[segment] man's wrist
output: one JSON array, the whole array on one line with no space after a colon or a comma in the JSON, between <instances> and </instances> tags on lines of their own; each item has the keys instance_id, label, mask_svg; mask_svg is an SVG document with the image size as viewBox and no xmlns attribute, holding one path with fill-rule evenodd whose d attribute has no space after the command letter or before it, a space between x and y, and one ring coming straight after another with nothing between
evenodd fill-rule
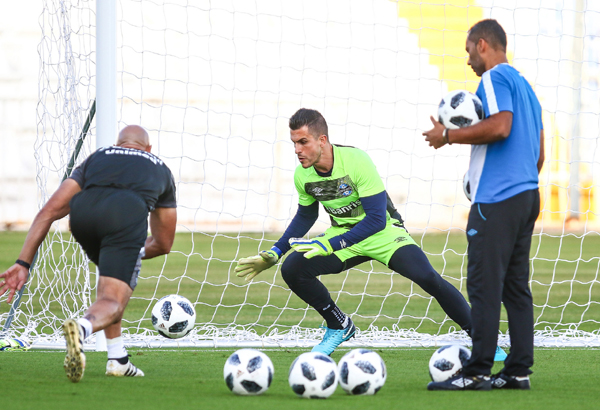
<instances>
[{"instance_id":1,"label":"man's wrist","mask_svg":"<svg viewBox=\"0 0 600 410\"><path fill-rule=\"evenodd\" d=\"M339 235L327 240L327 242L331 248L333 252L343 249L347 247L347 243L342 236L343 235Z\"/></svg>"},{"instance_id":2,"label":"man's wrist","mask_svg":"<svg viewBox=\"0 0 600 410\"><path fill-rule=\"evenodd\" d=\"M31 269L31 265L28 263L20 259L17 259L14 263L24 267L29 270Z\"/></svg>"},{"instance_id":3,"label":"man's wrist","mask_svg":"<svg viewBox=\"0 0 600 410\"><path fill-rule=\"evenodd\" d=\"M272 246L270 250L274 252L278 255L278 259L279 257L280 259L283 254L283 252L276 246Z\"/></svg>"},{"instance_id":4,"label":"man's wrist","mask_svg":"<svg viewBox=\"0 0 600 410\"><path fill-rule=\"evenodd\" d=\"M452 144L449 140L449 130L448 128L444 128L442 136L443 136L443 142L449 145L453 145Z\"/></svg>"}]
</instances>

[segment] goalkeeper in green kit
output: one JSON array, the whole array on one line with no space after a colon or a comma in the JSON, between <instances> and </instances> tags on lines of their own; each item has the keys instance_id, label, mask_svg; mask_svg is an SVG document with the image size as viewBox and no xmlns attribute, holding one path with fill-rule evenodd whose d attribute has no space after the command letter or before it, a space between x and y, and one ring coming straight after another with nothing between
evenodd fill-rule
<instances>
[{"instance_id":1,"label":"goalkeeper in green kit","mask_svg":"<svg viewBox=\"0 0 600 410\"><path fill-rule=\"evenodd\" d=\"M294 181L299 197L298 211L283 235L270 250L261 252L256 256L241 259L235 269L237 276L251 280L262 271L271 267L290 249L297 251L288 256L281 267L282 277L293 292L322 316L326 323L326 332L321 343L312 350L329 355L343 342L353 337L356 329L352 321L335 303L323 283L316 278L321 275L340 273L366 261L377 260L401 275L413 281L436 299L448 316L469 334L471 321L470 308L461 293L435 271L424 254L404 228L401 218L389 198L374 164L366 152L356 148L330 144L327 123L318 110L300 109L289 120L290 133L300 165L295 170ZM318 218L320 202L330 217L332 225L324 234L312 239L302 239Z\"/></svg>"}]
</instances>

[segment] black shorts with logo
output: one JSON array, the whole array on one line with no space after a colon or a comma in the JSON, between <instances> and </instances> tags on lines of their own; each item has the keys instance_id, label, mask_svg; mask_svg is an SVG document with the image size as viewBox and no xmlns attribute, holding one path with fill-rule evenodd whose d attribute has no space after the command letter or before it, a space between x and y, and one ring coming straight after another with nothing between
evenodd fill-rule
<instances>
[{"instance_id":1,"label":"black shorts with logo","mask_svg":"<svg viewBox=\"0 0 600 410\"><path fill-rule=\"evenodd\" d=\"M148 229L148 211L146 203L141 196L130 190L105 187L95 187L84 190L73 197L70 202L70 225L72 234L82 247L91 261L97 265L101 276L106 276L115 278L125 282L133 289L136 285L140 266L140 249L144 246Z\"/></svg>"}]
</instances>

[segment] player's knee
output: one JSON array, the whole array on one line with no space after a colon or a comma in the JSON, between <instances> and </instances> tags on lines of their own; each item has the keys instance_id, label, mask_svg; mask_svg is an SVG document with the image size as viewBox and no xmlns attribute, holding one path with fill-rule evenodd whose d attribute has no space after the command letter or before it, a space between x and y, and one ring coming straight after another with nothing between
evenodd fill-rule
<instances>
[{"instance_id":1,"label":"player's knee","mask_svg":"<svg viewBox=\"0 0 600 410\"><path fill-rule=\"evenodd\" d=\"M96 304L98 304L104 313L114 318L121 318L124 312L126 305L113 297L107 296L102 296L97 299Z\"/></svg>"},{"instance_id":2,"label":"player's knee","mask_svg":"<svg viewBox=\"0 0 600 410\"><path fill-rule=\"evenodd\" d=\"M288 256L281 267L281 271L282 277L288 286L292 289L298 284L302 282L307 271L305 265L306 258L303 257L303 255L297 252L294 252Z\"/></svg>"},{"instance_id":3,"label":"player's knee","mask_svg":"<svg viewBox=\"0 0 600 410\"><path fill-rule=\"evenodd\" d=\"M297 271L294 267L293 264L287 263L287 259L282 266L281 269L281 274L283 279L290 288L292 287L295 281L293 280L298 277L297 276Z\"/></svg>"}]
</instances>

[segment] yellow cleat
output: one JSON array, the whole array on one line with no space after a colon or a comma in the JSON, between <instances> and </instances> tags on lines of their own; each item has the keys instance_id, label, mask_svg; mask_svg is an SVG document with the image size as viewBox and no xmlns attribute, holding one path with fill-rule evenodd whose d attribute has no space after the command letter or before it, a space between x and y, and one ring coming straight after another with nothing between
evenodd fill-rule
<instances>
[{"instance_id":1,"label":"yellow cleat","mask_svg":"<svg viewBox=\"0 0 600 410\"><path fill-rule=\"evenodd\" d=\"M72 382L76 383L80 381L83 376L86 364L86 357L82 350L82 333L80 325L73 319L67 319L63 324L63 331L66 342L67 353L64 362L64 368L67 376Z\"/></svg>"}]
</instances>

